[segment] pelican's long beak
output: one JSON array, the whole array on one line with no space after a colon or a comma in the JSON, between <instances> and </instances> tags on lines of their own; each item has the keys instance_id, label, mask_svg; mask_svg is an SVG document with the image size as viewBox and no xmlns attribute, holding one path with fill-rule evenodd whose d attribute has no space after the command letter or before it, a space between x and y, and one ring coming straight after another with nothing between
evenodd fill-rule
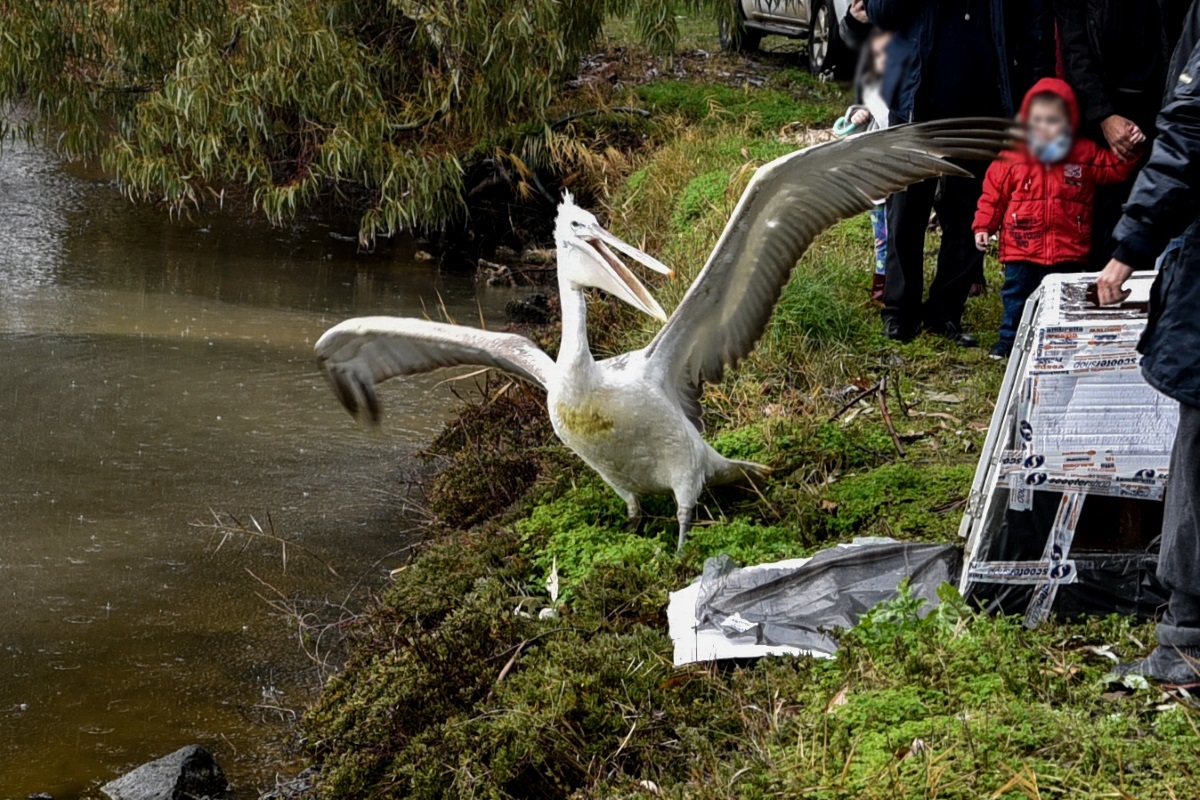
<instances>
[{"instance_id":1,"label":"pelican's long beak","mask_svg":"<svg viewBox=\"0 0 1200 800\"><path fill-rule=\"evenodd\" d=\"M661 262L637 248L623 241L598 225L578 225L575 230L576 240L581 248L598 268L593 285L615 296L652 317L665 322L668 316L646 288L612 250L615 249L647 267L662 274L673 276L673 271Z\"/></svg>"}]
</instances>

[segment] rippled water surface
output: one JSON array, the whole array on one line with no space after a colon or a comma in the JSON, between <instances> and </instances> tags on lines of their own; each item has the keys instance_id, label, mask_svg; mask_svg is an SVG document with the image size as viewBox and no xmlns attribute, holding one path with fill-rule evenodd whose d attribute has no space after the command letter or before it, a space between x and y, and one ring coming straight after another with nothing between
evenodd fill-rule
<instances>
[{"instance_id":1,"label":"rippled water surface","mask_svg":"<svg viewBox=\"0 0 1200 800\"><path fill-rule=\"evenodd\" d=\"M315 368L311 344L327 326L351 314L432 312L440 301L455 317L497 319L506 295L488 290L477 297L474 283L403 255L362 257L331 228L316 223L285 232L229 216L172 222L164 213L127 204L104 178L63 167L44 150L18 147L0 153L0 799L44 791L70 798L124 768L195 741L214 749L238 789L265 784L280 765L280 722L305 700L315 674L286 620L263 601L276 591L330 617L358 581L375 586L410 536L402 504L405 461L449 413L454 398L433 380L386 386L387 419L379 433L360 428L339 408ZM294 542L286 554L277 542L244 535L224 544L208 524L214 511L255 518Z\"/></svg>"}]
</instances>

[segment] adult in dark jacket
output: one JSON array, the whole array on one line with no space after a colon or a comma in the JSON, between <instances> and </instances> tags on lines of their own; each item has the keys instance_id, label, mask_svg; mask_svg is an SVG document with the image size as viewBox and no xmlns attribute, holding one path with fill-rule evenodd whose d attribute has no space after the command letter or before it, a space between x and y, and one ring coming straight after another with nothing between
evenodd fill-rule
<instances>
[{"instance_id":1,"label":"adult in dark jacket","mask_svg":"<svg viewBox=\"0 0 1200 800\"><path fill-rule=\"evenodd\" d=\"M1164 105L1169 103L1175 90L1175 80L1184 70L1193 50L1200 41L1200 4L1190 0L1186 1L1190 3L1174 48L1174 52L1171 58L1167 74L1171 78L1164 94Z\"/></svg>"},{"instance_id":2,"label":"adult in dark jacket","mask_svg":"<svg viewBox=\"0 0 1200 800\"><path fill-rule=\"evenodd\" d=\"M1080 99L1085 126L1081 134L1106 143L1123 158L1136 158L1135 147L1154 138L1156 116L1163 103L1171 51L1190 0L1055 0L1065 73ZM1112 233L1132 184L1133 180L1098 190L1093 229L1090 263L1097 270L1105 265L1113 253Z\"/></svg>"},{"instance_id":3,"label":"adult in dark jacket","mask_svg":"<svg viewBox=\"0 0 1200 800\"><path fill-rule=\"evenodd\" d=\"M1157 118L1158 135L1147 163L1137 179L1124 214L1115 230L1116 247L1114 258L1098 278L1098 295L1103 304L1118 302L1129 294L1122 287L1133 270L1153 267L1156 257L1171 243L1152 290L1150 319L1138 348L1144 353L1142 371L1149 384L1180 403L1180 419L1171 461L1157 576L1172 594L1158 631L1159 646L1145 659L1128 669L1172 686L1200 686L1200 278L1200 130L1200 46L1196 46L1179 75L1172 98Z\"/></svg>"},{"instance_id":4,"label":"adult in dark jacket","mask_svg":"<svg viewBox=\"0 0 1200 800\"><path fill-rule=\"evenodd\" d=\"M957 0L943 3L932 0L866 0L865 10L872 24L893 32L882 91L895 123L977 115L1012 116L1020 99L1036 79L1054 74L1053 17L1049 0ZM922 182L888 198L889 247L883 317L885 335L904 341L914 336L922 325L967 347L975 344L974 338L961 332L961 317L971 284L983 282L983 255L975 248L972 221L986 165L971 164L975 177ZM924 304L924 246L930 211L936 207L943 234L936 275Z\"/></svg>"},{"instance_id":5,"label":"adult in dark jacket","mask_svg":"<svg viewBox=\"0 0 1200 800\"><path fill-rule=\"evenodd\" d=\"M865 0L852 0L839 24L839 32L844 44L853 49L860 49L870 33L875 27L867 16Z\"/></svg>"}]
</instances>

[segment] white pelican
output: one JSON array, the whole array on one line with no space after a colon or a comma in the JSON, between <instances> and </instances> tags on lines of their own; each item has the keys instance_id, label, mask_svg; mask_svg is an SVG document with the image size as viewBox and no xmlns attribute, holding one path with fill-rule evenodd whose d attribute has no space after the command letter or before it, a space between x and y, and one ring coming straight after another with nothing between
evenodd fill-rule
<instances>
[{"instance_id":1,"label":"white pelican","mask_svg":"<svg viewBox=\"0 0 1200 800\"><path fill-rule=\"evenodd\" d=\"M946 159L991 159L1011 140L1009 121L971 119L906 125L847 138L783 156L759 169L748 185L708 261L674 313L646 348L597 362L588 348L585 289L599 287L649 315L665 320L662 309L614 253L614 249L660 272L670 272L661 263L603 230L594 216L564 197L557 216L558 279L562 308L562 341L555 361L525 337L411 318L373 317L350 319L328 330L316 344L317 355L340 400L353 415L365 410L374 422L380 414L374 385L389 378L464 364L495 368L536 383L547 391L548 408L555 433L626 501L631 521L640 519L639 496L671 492L677 501L680 548L684 541L702 488L767 473L766 466L724 458L703 440L700 401L704 383L721 381L724 371L746 356L761 336L793 268L817 234L835 222L870 209L874 201L915 182L937 176L968 174Z\"/></svg>"}]
</instances>

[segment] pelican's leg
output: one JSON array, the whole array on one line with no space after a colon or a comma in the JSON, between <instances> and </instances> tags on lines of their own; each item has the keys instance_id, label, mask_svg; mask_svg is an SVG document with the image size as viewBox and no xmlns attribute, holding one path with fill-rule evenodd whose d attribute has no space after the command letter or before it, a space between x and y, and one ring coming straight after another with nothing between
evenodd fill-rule
<instances>
[{"instance_id":1,"label":"pelican's leg","mask_svg":"<svg viewBox=\"0 0 1200 800\"><path fill-rule=\"evenodd\" d=\"M683 502L679 502L677 510L677 516L679 528L677 548L677 552L681 552L685 543L687 534L691 526L694 510L694 505Z\"/></svg>"},{"instance_id":2,"label":"pelican's leg","mask_svg":"<svg viewBox=\"0 0 1200 800\"><path fill-rule=\"evenodd\" d=\"M642 511L638 496L635 494L613 487L619 496L626 502L628 518L627 526L629 530L635 533L640 532L643 521Z\"/></svg>"},{"instance_id":3,"label":"pelican's leg","mask_svg":"<svg viewBox=\"0 0 1200 800\"><path fill-rule=\"evenodd\" d=\"M675 489L674 494L677 505L677 515L679 530L677 552L682 551L687 535L692 525L695 508L698 502L703 486L703 482L698 485L690 486Z\"/></svg>"}]
</instances>

